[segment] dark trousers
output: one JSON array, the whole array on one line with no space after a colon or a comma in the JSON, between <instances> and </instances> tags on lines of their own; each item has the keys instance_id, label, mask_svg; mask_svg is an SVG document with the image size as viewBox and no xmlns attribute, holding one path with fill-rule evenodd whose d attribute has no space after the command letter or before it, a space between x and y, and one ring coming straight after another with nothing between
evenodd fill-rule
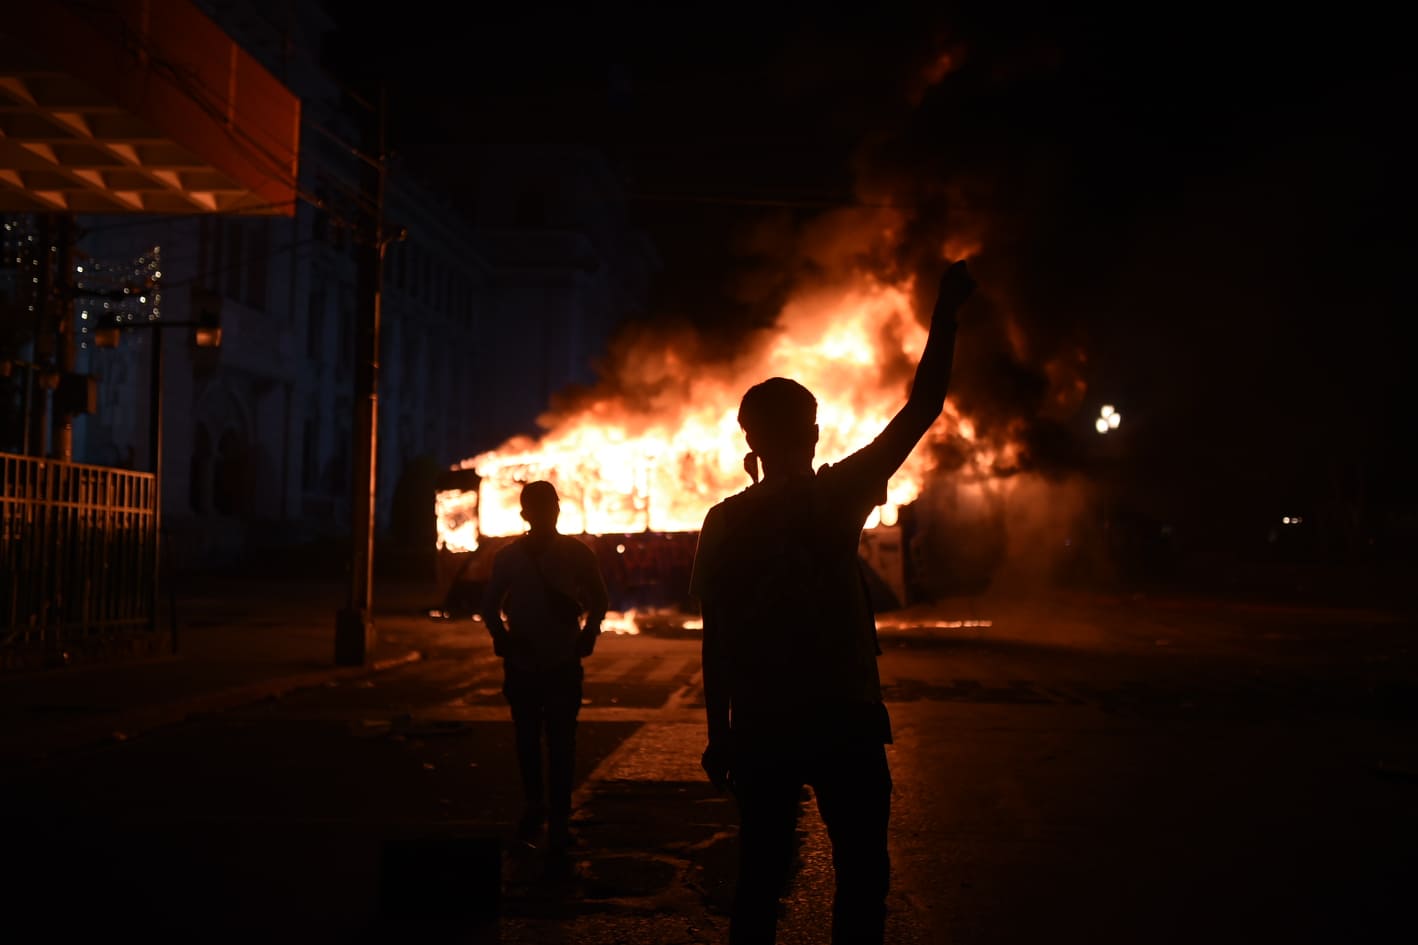
<instances>
[{"instance_id":1,"label":"dark trousers","mask_svg":"<svg viewBox=\"0 0 1418 945\"><path fill-rule=\"evenodd\" d=\"M777 757L765 752L748 759L735 759L734 788L740 809L739 872L731 919L730 945L771 945L775 940L779 901L784 892L792 864L802 786L811 785L831 841L836 887L833 905L832 945L883 942L890 867L887 840L892 784L883 744L869 742L792 757L790 745Z\"/></svg>"},{"instance_id":2,"label":"dark trousers","mask_svg":"<svg viewBox=\"0 0 1418 945\"><path fill-rule=\"evenodd\" d=\"M569 821L574 767L576 725L582 698L583 669L578 662L551 669L530 671L508 663L504 667L504 694L509 704L514 726L518 759L525 801L530 810L545 810L553 829L564 828ZM543 777L543 740L546 754L545 781Z\"/></svg>"}]
</instances>

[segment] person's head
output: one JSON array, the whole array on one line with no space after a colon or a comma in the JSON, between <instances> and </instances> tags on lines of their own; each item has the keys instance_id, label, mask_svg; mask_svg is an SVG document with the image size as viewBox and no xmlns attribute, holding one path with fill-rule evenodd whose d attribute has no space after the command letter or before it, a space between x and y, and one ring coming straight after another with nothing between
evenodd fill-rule
<instances>
[{"instance_id":1,"label":"person's head","mask_svg":"<svg viewBox=\"0 0 1418 945\"><path fill-rule=\"evenodd\" d=\"M559 516L559 496L552 482L539 480L526 483L520 493L521 515L534 532L554 530Z\"/></svg>"},{"instance_id":2,"label":"person's head","mask_svg":"<svg viewBox=\"0 0 1418 945\"><path fill-rule=\"evenodd\" d=\"M746 459L746 467L753 466L754 454L763 460L765 470L795 472L805 468L810 471L819 431L816 421L817 403L811 392L801 384L783 377L774 377L751 387L742 398L738 413L738 421L753 452ZM756 468L749 468L750 475L757 480Z\"/></svg>"}]
</instances>

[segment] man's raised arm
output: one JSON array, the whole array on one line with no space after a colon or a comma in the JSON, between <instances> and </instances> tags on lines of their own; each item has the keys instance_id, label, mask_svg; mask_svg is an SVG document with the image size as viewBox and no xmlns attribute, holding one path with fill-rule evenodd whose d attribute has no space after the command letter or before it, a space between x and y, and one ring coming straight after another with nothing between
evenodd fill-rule
<instances>
[{"instance_id":1,"label":"man's raised arm","mask_svg":"<svg viewBox=\"0 0 1418 945\"><path fill-rule=\"evenodd\" d=\"M902 464L942 411L950 381L955 342L957 309L969 298L975 286L964 261L958 261L947 268L941 278L926 344L919 362L907 402L865 452L869 454L874 465L880 464L879 474L889 477Z\"/></svg>"}]
</instances>

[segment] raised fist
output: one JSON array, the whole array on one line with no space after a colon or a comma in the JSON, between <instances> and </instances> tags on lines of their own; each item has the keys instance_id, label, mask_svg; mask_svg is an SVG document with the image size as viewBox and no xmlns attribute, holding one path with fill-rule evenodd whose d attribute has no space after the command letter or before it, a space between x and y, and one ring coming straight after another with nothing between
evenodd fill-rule
<instances>
[{"instance_id":1,"label":"raised fist","mask_svg":"<svg viewBox=\"0 0 1418 945\"><path fill-rule=\"evenodd\" d=\"M968 271L965 261L961 260L950 265L941 276L936 303L936 310L952 312L965 302L973 292L976 284Z\"/></svg>"}]
</instances>

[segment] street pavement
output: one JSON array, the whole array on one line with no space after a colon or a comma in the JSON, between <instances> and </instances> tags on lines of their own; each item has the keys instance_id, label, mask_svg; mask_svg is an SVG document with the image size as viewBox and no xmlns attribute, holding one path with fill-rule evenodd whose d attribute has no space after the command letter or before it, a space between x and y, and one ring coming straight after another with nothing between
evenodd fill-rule
<instances>
[{"instance_id":1,"label":"street pavement","mask_svg":"<svg viewBox=\"0 0 1418 945\"><path fill-rule=\"evenodd\" d=\"M520 796L498 664L478 623L431 619L432 588L416 583L377 587L378 646L367 668L333 668L333 625L343 588L306 582L191 581L178 603L183 632L176 657L0 678L0 767L10 914L35 931L21 941L83 941L100 934L148 941L614 943L725 942L734 867L734 805L705 782L697 765L704 735L696 633L662 620L639 635L605 635L590 660L578 744L575 851L568 871L550 871L542 851L513 841ZM1091 942L1385 942L1413 936L1408 894L1418 861L1418 677L1411 615L1256 603L1055 594L957 600L881 615L882 669L894 725L893 874L888 940L894 943ZM799 855L779 937L785 945L827 941L831 888L830 846L809 797L802 808Z\"/></svg>"}]
</instances>

